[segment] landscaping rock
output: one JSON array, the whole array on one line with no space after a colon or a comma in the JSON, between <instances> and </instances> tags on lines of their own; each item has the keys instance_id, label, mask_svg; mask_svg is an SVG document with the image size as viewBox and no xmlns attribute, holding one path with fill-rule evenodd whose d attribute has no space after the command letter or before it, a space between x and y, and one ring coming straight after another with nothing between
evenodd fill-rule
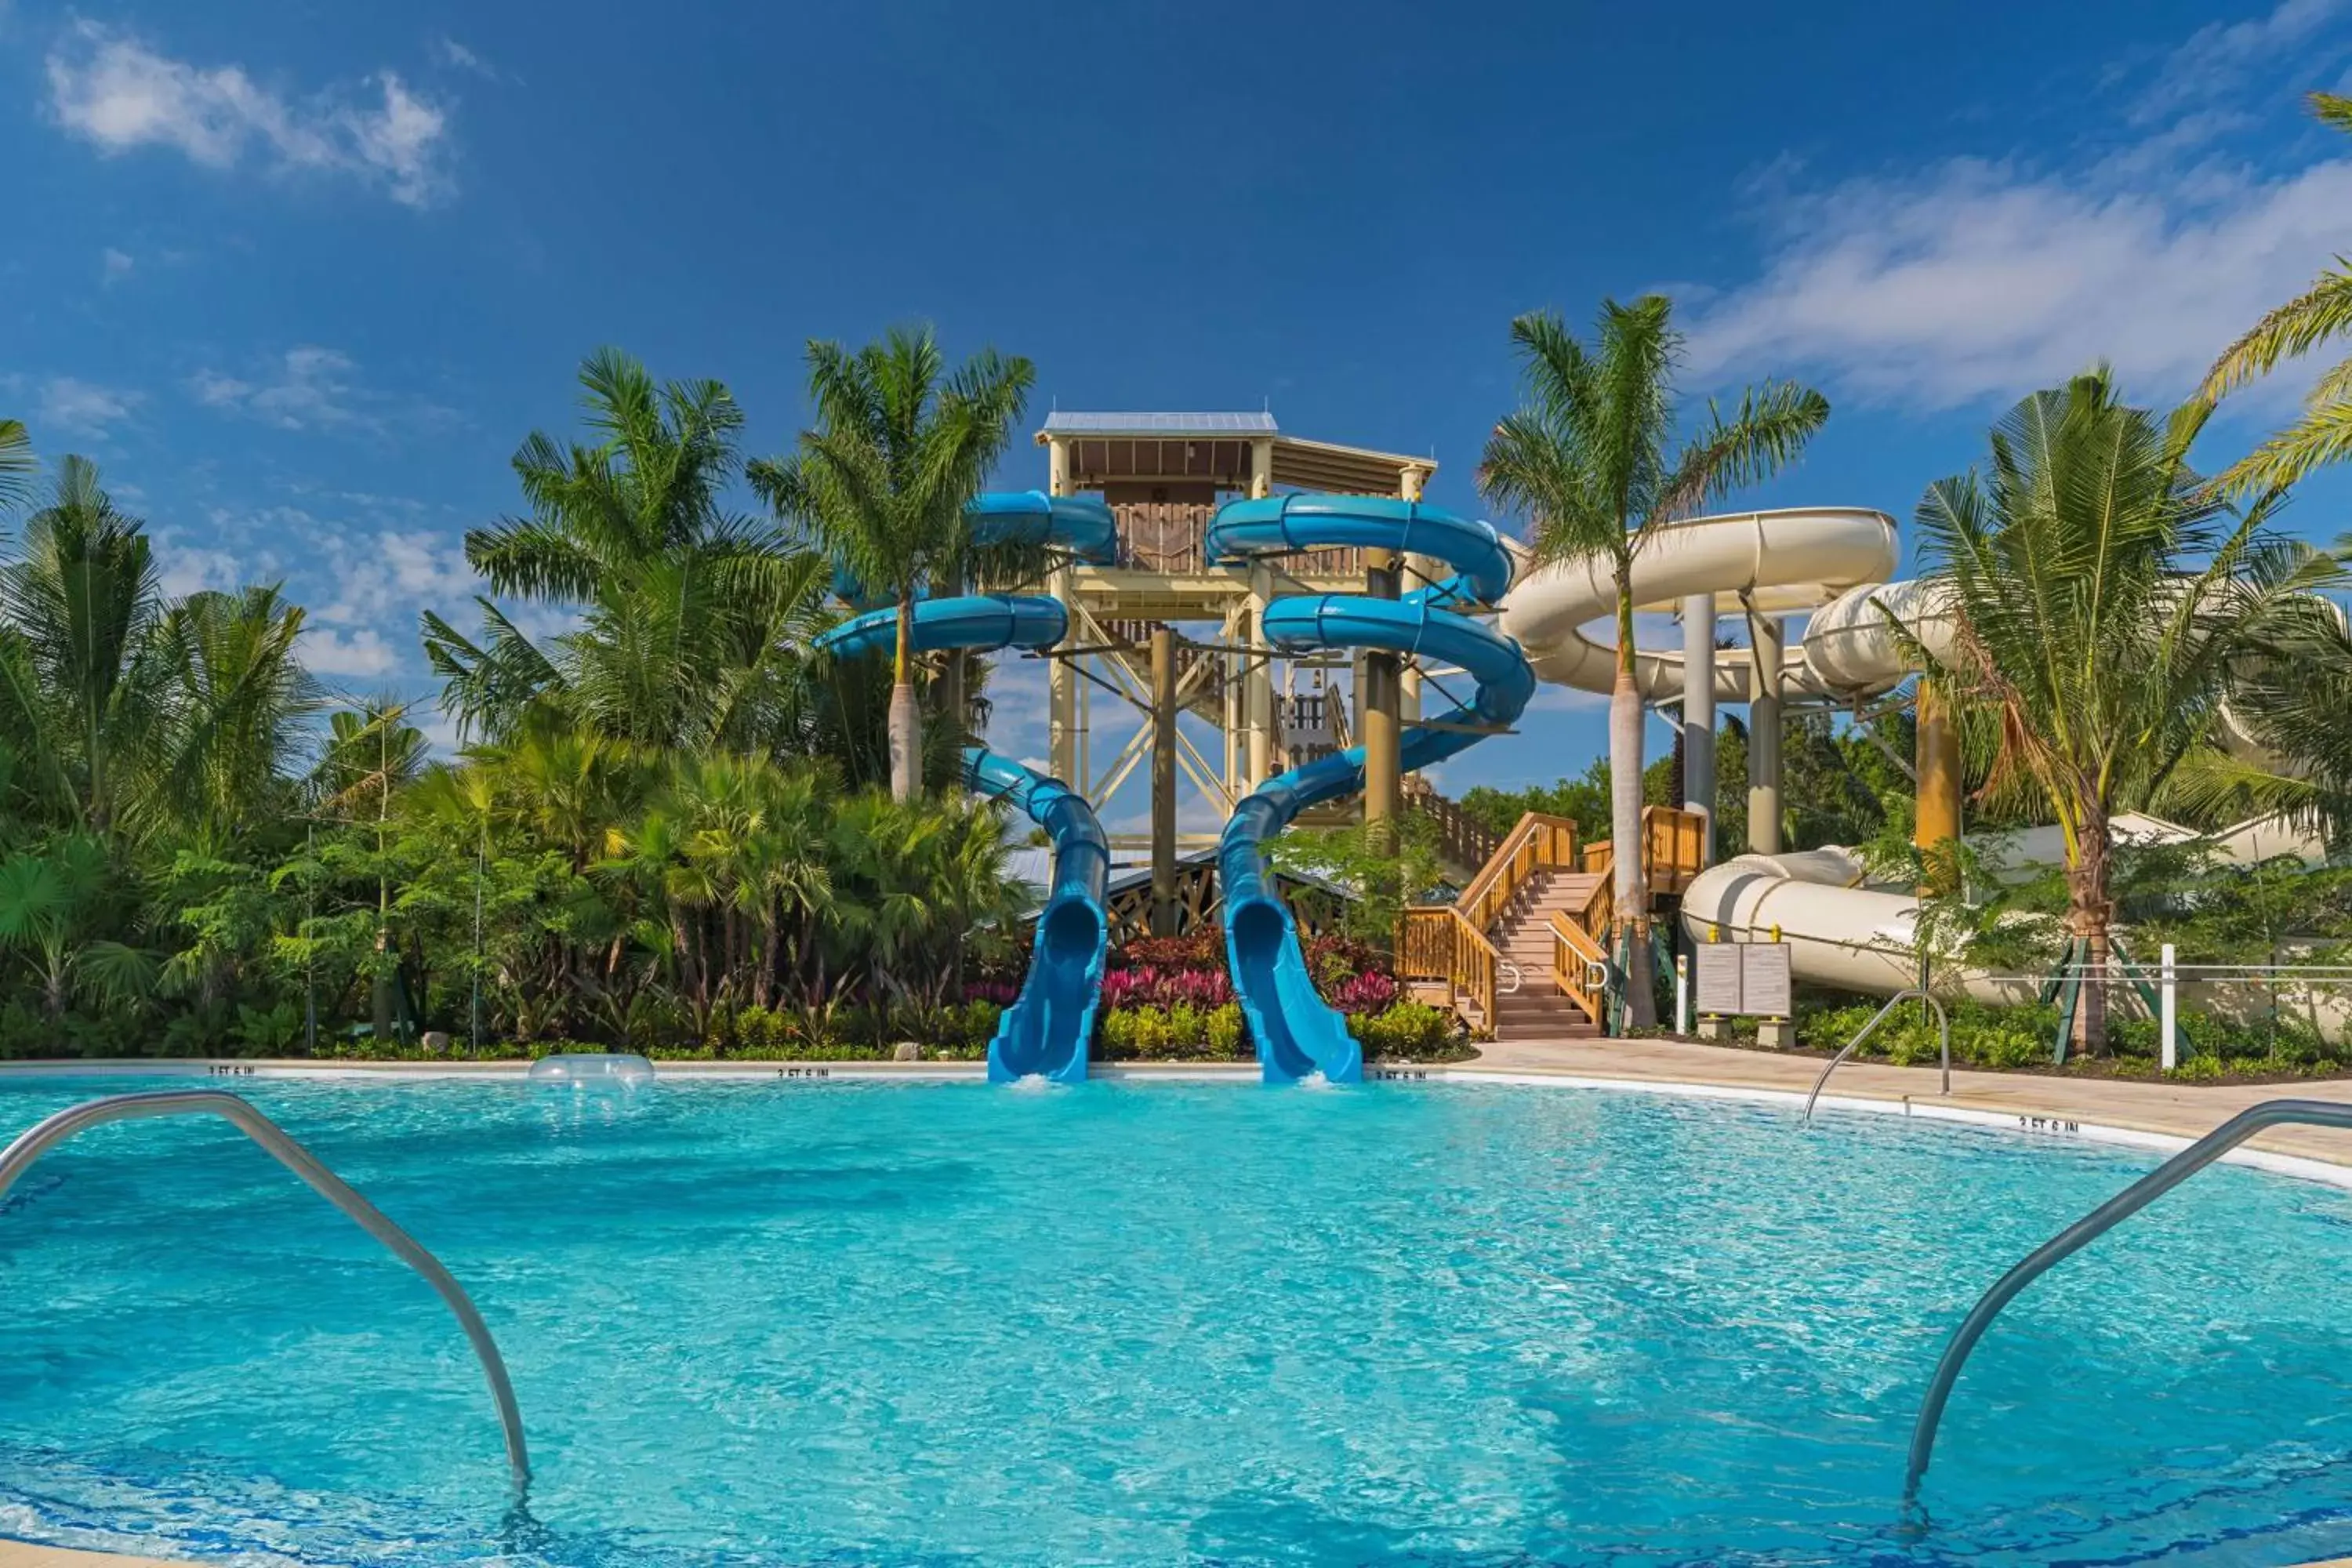
<instances>
[{"instance_id":1,"label":"landscaping rock","mask_svg":"<svg viewBox=\"0 0 2352 1568\"><path fill-rule=\"evenodd\" d=\"M423 1033L420 1042L424 1050L429 1055L443 1055L447 1053L451 1047L451 1037L446 1032L433 1030Z\"/></svg>"},{"instance_id":2,"label":"landscaping rock","mask_svg":"<svg viewBox=\"0 0 2352 1568\"><path fill-rule=\"evenodd\" d=\"M896 1045L893 1051L893 1059L898 1061L916 1061L920 1059L921 1052L919 1045L912 1041L902 1041Z\"/></svg>"}]
</instances>

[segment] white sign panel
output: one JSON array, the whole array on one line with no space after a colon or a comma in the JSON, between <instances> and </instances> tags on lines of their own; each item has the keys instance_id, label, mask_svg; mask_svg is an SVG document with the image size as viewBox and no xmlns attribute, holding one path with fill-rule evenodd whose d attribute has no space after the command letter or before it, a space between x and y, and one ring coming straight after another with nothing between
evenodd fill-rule
<instances>
[{"instance_id":1,"label":"white sign panel","mask_svg":"<svg viewBox=\"0 0 2352 1568\"><path fill-rule=\"evenodd\" d=\"M1791 1016L1791 977L1790 947L1784 942L1748 943L1735 950L1740 954L1740 977L1741 1010L1747 1014L1780 1018Z\"/></svg>"},{"instance_id":2,"label":"white sign panel","mask_svg":"<svg viewBox=\"0 0 2352 1568\"><path fill-rule=\"evenodd\" d=\"M1742 980L1740 948L1733 944L1709 942L1696 946L1694 1007L1702 1016L1736 1014L1741 1011Z\"/></svg>"}]
</instances>

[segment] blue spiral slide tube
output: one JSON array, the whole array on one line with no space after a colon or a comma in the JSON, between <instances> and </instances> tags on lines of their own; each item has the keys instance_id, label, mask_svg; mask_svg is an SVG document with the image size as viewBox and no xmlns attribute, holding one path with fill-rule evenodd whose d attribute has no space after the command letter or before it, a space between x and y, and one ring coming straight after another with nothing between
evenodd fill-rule
<instances>
[{"instance_id":1,"label":"blue spiral slide tube","mask_svg":"<svg viewBox=\"0 0 2352 1568\"><path fill-rule=\"evenodd\" d=\"M1230 502L1219 510L1207 532L1207 550L1218 560L1283 554L1316 547L1344 546L1388 550L1442 560L1458 574L1393 601L1352 594L1295 595L1275 599L1263 616L1265 640L1286 652L1370 647L1460 667L1475 684L1471 699L1427 725L1409 728L1400 739L1401 767L1408 773L1443 761L1517 720L1535 692L1536 678L1516 641L1447 607L1496 604L1510 584L1513 560L1493 527L1408 500L1339 495L1292 495ZM1289 1083L1317 1075L1334 1083L1361 1079L1361 1051L1341 1016L1317 994L1290 913L1267 879L1262 846L1315 805L1358 793L1363 787L1365 751L1358 745L1276 776L1238 803L1221 835L1219 859L1229 969L1267 1083Z\"/></svg>"},{"instance_id":2,"label":"blue spiral slide tube","mask_svg":"<svg viewBox=\"0 0 2352 1568\"><path fill-rule=\"evenodd\" d=\"M1051 888L1036 926L1032 963L1018 997L1003 1016L989 1047L989 1078L1003 1083L1035 1076L1063 1082L1083 1081L1107 953L1108 846L1096 815L1077 791L985 747L974 744L962 752L965 787L1017 806L1046 832L1053 852ZM1044 595L992 594L922 599L915 607L913 642L919 651L1052 647L1067 635L1067 613L1060 602ZM1029 533L1098 564L1114 558L1117 528L1108 506L1096 498L1051 497L1033 491L982 495L965 512L973 530L999 538ZM896 640L895 609L882 608L852 616L819 637L817 647L845 658L890 651Z\"/></svg>"}]
</instances>

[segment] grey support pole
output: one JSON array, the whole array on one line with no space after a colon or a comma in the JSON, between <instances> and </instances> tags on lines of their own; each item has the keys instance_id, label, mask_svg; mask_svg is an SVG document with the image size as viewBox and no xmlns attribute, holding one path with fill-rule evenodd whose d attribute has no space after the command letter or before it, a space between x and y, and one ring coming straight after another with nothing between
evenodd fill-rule
<instances>
[{"instance_id":1,"label":"grey support pole","mask_svg":"<svg viewBox=\"0 0 2352 1568\"><path fill-rule=\"evenodd\" d=\"M1716 598L1711 593L1688 595L1682 602L1684 648L1683 746L1685 808L1705 814L1703 857L1710 864L1715 859L1716 766L1715 662Z\"/></svg>"},{"instance_id":2,"label":"grey support pole","mask_svg":"<svg viewBox=\"0 0 2352 1568\"><path fill-rule=\"evenodd\" d=\"M1169 625L1155 625L1150 635L1150 665L1152 687L1151 826L1151 929L1154 936L1177 935L1178 915L1176 849L1177 813L1176 791L1177 674L1173 630Z\"/></svg>"},{"instance_id":3,"label":"grey support pole","mask_svg":"<svg viewBox=\"0 0 2352 1568\"><path fill-rule=\"evenodd\" d=\"M1750 853L1771 855L1780 852L1782 680L1786 627L1781 618L1758 615L1750 605L1748 613L1753 666L1751 676L1750 732L1748 745L1748 847Z\"/></svg>"}]
</instances>

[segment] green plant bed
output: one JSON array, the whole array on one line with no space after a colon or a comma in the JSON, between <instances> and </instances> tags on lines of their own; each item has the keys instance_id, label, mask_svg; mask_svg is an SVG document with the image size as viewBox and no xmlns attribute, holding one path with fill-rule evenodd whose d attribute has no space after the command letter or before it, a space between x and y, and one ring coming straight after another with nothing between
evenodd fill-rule
<instances>
[{"instance_id":1,"label":"green plant bed","mask_svg":"<svg viewBox=\"0 0 2352 1568\"><path fill-rule=\"evenodd\" d=\"M1104 1009L1098 1016L1094 1057L1104 1061L1159 1061L1240 1062L1255 1057L1238 1003L1209 1008L1143 1005ZM1428 1005L1408 1000L1395 1002L1377 1011L1349 1015L1349 1025L1369 1060L1432 1062L1465 1059L1475 1054L1453 1016Z\"/></svg>"},{"instance_id":2,"label":"green plant bed","mask_svg":"<svg viewBox=\"0 0 2352 1568\"><path fill-rule=\"evenodd\" d=\"M2110 1020L2108 1055L2094 1058L2073 1056L2063 1066L2053 1059L2059 1016L2055 1006L2040 1005L2000 1007L1965 999L1948 1003L1953 1065L1978 1070L2203 1083L2266 1083L2352 1075L2352 1047L2324 1040L2310 1025L2289 1015L2244 1021L2187 1009L2179 1016L2180 1065L2168 1073L2159 1067L2158 1026L2153 1018L2129 1017ZM1796 1053L1827 1058L1844 1047L1883 1007L1882 1002L1800 998ZM1933 1066L1939 1060L1940 1041L1933 1016L1911 1004L1877 1026L1853 1058L1900 1066ZM1726 1044L1757 1049L1754 1020L1739 1019Z\"/></svg>"}]
</instances>

